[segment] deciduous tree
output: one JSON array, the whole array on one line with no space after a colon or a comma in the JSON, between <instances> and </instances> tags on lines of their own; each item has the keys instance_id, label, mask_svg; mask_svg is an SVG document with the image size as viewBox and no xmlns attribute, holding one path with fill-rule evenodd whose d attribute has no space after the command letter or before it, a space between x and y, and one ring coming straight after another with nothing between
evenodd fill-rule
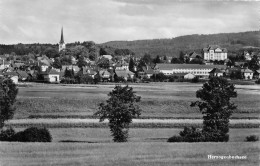
<instances>
[{"instance_id":1,"label":"deciduous tree","mask_svg":"<svg viewBox=\"0 0 260 166\"><path fill-rule=\"evenodd\" d=\"M105 102L107 103L101 103L99 106L99 111L94 114L95 115L100 117L100 121L104 121L106 119L110 120L109 121L109 125L111 133L112 131L113 140L116 142L126 142L128 137L129 126L132 121L133 118L137 117L141 114L141 110L137 104L136 103L140 102L141 97L136 95L132 88L127 86L123 87L119 85L117 85L108 95L110 98Z\"/></svg>"},{"instance_id":2,"label":"deciduous tree","mask_svg":"<svg viewBox=\"0 0 260 166\"><path fill-rule=\"evenodd\" d=\"M208 82L204 84L202 88L196 92L196 97L201 99L201 101L192 102L191 107L198 106L203 115L203 126L202 133L204 137L205 141L228 141L229 123L229 119L232 113L232 110L236 109L237 106L229 99L237 97L237 93L234 85L229 83L225 78L216 77L212 77Z\"/></svg>"},{"instance_id":3,"label":"deciduous tree","mask_svg":"<svg viewBox=\"0 0 260 166\"><path fill-rule=\"evenodd\" d=\"M0 115L0 127L1 129L4 125L4 122L9 119L12 119L15 111L15 107L14 104L16 100L16 95L17 97L18 90L16 86L11 79L7 78L0 78Z\"/></svg>"}]
</instances>

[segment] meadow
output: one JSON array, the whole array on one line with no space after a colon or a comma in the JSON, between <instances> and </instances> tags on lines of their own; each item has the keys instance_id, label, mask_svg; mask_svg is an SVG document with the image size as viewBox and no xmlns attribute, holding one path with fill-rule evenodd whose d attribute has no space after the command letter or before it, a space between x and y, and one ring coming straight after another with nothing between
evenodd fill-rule
<instances>
[{"instance_id":1,"label":"meadow","mask_svg":"<svg viewBox=\"0 0 260 166\"><path fill-rule=\"evenodd\" d=\"M20 86L16 104L17 108L14 118L43 117L80 117L90 117L98 108L98 104L105 101L108 98L107 94L116 86L112 84L104 85L71 85L41 84L34 84L30 86L21 87ZM198 109L190 107L190 103L197 100L196 95L197 90L202 87L202 84L182 83L151 83L147 84L134 84L130 85L136 92L136 94L142 96L140 105L143 110L142 114L140 118L201 118L202 116ZM259 118L260 98L260 85L236 85L238 94L238 97L232 100L239 106L234 112L232 118Z\"/></svg>"},{"instance_id":2,"label":"meadow","mask_svg":"<svg viewBox=\"0 0 260 166\"><path fill-rule=\"evenodd\" d=\"M14 120L21 120L27 122L32 119L35 123L20 125L11 124L16 131L20 131L30 126L38 125L48 127L53 139L53 143L34 143L0 142L0 165L26 166L35 165L88 165L97 166L108 165L119 166L124 165L128 166L139 165L155 166L160 165L230 165L259 165L259 159L260 147L258 142L245 142L245 138L250 135L255 135L259 136L260 131L259 127L260 89L260 85L236 85L238 96L234 101L238 106L237 111L236 109L231 117L244 123L246 118L252 119L258 124L251 126L247 124L240 126L232 124L229 132L230 138L229 142L221 143L204 142L202 143L166 143L168 138L179 133L186 126L196 126L194 119L199 120L202 116L198 109L190 107L190 103L196 100L196 92L203 84L181 83L150 83L148 84L134 84L130 85L138 95L142 97L140 105L143 110L141 118L148 120L148 118L165 119L171 118L175 119L183 119L184 124L150 123L141 123L133 124L129 131L129 142L123 143L113 143L110 131L106 124L91 123L87 124L80 123L79 119L90 118L94 118L93 114L98 108L98 104L105 101L108 97L107 94L116 86L112 84L98 85L73 85L51 84L35 84L23 86L20 85L16 105L17 109L15 113ZM218 155L247 156L246 160L232 159L208 159L208 155ZM53 120L55 124L49 124L50 126L45 122L41 124L45 120ZM71 118L80 118L75 122L66 122L74 120Z\"/></svg>"},{"instance_id":3,"label":"meadow","mask_svg":"<svg viewBox=\"0 0 260 166\"><path fill-rule=\"evenodd\" d=\"M237 143L239 142L217 143L187 143L145 142L112 143L31 143L14 143L0 142L0 161L1 165L24 166L40 165L44 166L55 165L65 165L69 166L80 165L103 166L122 166L120 165L128 166L139 165L148 166L189 165L208 166L223 165L227 166L232 165L243 165L252 166L259 165L259 158L260 148L258 143L247 142ZM208 159L208 155L233 156L246 156L246 159Z\"/></svg>"},{"instance_id":4,"label":"meadow","mask_svg":"<svg viewBox=\"0 0 260 166\"><path fill-rule=\"evenodd\" d=\"M90 143L113 143L111 133L109 128L75 128L48 128L53 138L52 142L56 143L61 142L67 142ZM130 128L129 133L129 137L128 142L167 142L168 138L174 135L178 135L184 128ZM231 128L229 132L230 137L229 142L234 142L243 143L246 137L250 135L255 135L260 136L260 128ZM26 129L24 128L14 128L17 132Z\"/></svg>"}]
</instances>

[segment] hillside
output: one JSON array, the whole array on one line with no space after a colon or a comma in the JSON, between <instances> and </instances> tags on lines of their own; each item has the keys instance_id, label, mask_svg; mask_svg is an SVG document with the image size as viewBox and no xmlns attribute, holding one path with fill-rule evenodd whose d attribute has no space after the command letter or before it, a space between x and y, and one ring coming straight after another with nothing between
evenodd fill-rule
<instances>
[{"instance_id":1,"label":"hillside","mask_svg":"<svg viewBox=\"0 0 260 166\"><path fill-rule=\"evenodd\" d=\"M240 49L246 47L248 48L249 46L254 47L260 47L260 31L249 31L251 32L227 33L216 34L204 35L196 35L198 34L192 35L182 36L170 39L158 39L146 40L124 41L112 41L101 44L103 46L107 46L121 49L123 48L132 50L138 56L145 55L143 54L148 53L153 56L160 55L165 55L174 57L178 57L180 51L189 52L194 51L201 52L201 49L208 46L210 44L216 44L221 46L227 48L229 53L236 52Z\"/></svg>"}]
</instances>

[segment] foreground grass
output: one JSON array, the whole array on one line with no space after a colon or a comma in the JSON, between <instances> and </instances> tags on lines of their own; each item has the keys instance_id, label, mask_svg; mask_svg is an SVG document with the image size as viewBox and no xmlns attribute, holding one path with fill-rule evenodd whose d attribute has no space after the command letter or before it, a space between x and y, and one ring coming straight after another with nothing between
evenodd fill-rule
<instances>
[{"instance_id":1,"label":"foreground grass","mask_svg":"<svg viewBox=\"0 0 260 166\"><path fill-rule=\"evenodd\" d=\"M18 99L16 104L17 110L15 114L15 118L27 118L30 116L42 116L46 115L51 116L62 116L66 117L73 116L91 116L98 108L98 104L105 101L107 99L107 95L114 87L114 85L86 85L78 86L44 85L34 85L36 86L24 87L19 88ZM198 109L189 107L191 102L197 100L195 94L198 89L201 88L202 84L180 83L150 83L152 84L131 85L134 89L142 98L140 105L143 111L141 116L148 117L160 117L165 118L173 117L192 118L201 118L201 114ZM256 85L242 85L237 86L238 96L234 101L238 106L238 109L233 112L233 117L238 118L252 118L259 117L260 99L260 88Z\"/></svg>"},{"instance_id":2,"label":"foreground grass","mask_svg":"<svg viewBox=\"0 0 260 166\"><path fill-rule=\"evenodd\" d=\"M38 165L81 165L104 166L122 166L145 165L149 166L184 165L232 165L244 165L251 166L259 165L259 158L260 148L257 143L154 143L156 142L150 143L136 142L134 143L98 143L94 144L80 143L0 143L0 161L1 165L23 166ZM235 160L228 159L220 160L222 159L209 160L207 155L232 155L247 156L247 160Z\"/></svg>"}]
</instances>

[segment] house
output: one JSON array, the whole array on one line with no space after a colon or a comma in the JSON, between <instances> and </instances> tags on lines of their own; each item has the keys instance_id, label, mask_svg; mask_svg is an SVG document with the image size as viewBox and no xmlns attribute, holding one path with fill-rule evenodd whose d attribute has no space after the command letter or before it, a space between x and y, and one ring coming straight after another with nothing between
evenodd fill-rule
<instances>
[{"instance_id":1,"label":"house","mask_svg":"<svg viewBox=\"0 0 260 166\"><path fill-rule=\"evenodd\" d=\"M165 75L171 75L175 73L190 73L198 77L203 78L208 78L209 74L210 71L215 68L224 69L227 67L224 65L209 65L191 64L166 64L158 63L157 65L156 63L155 69L156 71L164 74Z\"/></svg>"},{"instance_id":2,"label":"house","mask_svg":"<svg viewBox=\"0 0 260 166\"><path fill-rule=\"evenodd\" d=\"M192 79L196 77L194 74L188 73L184 75L184 79Z\"/></svg>"},{"instance_id":3,"label":"house","mask_svg":"<svg viewBox=\"0 0 260 166\"><path fill-rule=\"evenodd\" d=\"M97 60L96 64L101 67L104 68L109 68L110 66L110 60L106 58L102 57L101 58Z\"/></svg>"},{"instance_id":4,"label":"house","mask_svg":"<svg viewBox=\"0 0 260 166\"><path fill-rule=\"evenodd\" d=\"M50 67L44 64L43 64L39 66L41 67L40 68L42 72L44 72Z\"/></svg>"},{"instance_id":5,"label":"house","mask_svg":"<svg viewBox=\"0 0 260 166\"><path fill-rule=\"evenodd\" d=\"M251 79L253 79L253 71L249 69L242 69L241 71L243 75L246 80Z\"/></svg>"},{"instance_id":6,"label":"house","mask_svg":"<svg viewBox=\"0 0 260 166\"><path fill-rule=\"evenodd\" d=\"M29 76L25 71L19 70L17 71L16 71L18 75L18 79L22 81L23 81L27 80Z\"/></svg>"},{"instance_id":7,"label":"house","mask_svg":"<svg viewBox=\"0 0 260 166\"><path fill-rule=\"evenodd\" d=\"M52 63L56 60L54 58L50 58L50 60Z\"/></svg>"},{"instance_id":8,"label":"house","mask_svg":"<svg viewBox=\"0 0 260 166\"><path fill-rule=\"evenodd\" d=\"M227 59L227 50L226 48L222 48L217 45L209 45L208 47L203 49L204 56L204 60L211 60L213 61L218 60L218 61Z\"/></svg>"},{"instance_id":9,"label":"house","mask_svg":"<svg viewBox=\"0 0 260 166\"><path fill-rule=\"evenodd\" d=\"M9 67L2 70L4 72L12 72L16 70L12 67Z\"/></svg>"},{"instance_id":10,"label":"house","mask_svg":"<svg viewBox=\"0 0 260 166\"><path fill-rule=\"evenodd\" d=\"M59 83L60 81L60 73L53 69L50 69L50 70L43 73L42 73L44 80L44 81L52 83Z\"/></svg>"},{"instance_id":11,"label":"house","mask_svg":"<svg viewBox=\"0 0 260 166\"><path fill-rule=\"evenodd\" d=\"M80 69L78 66L74 65L62 65L62 67L61 71L63 71L63 73L66 69L67 68L69 70L74 70L75 74L76 73L81 70Z\"/></svg>"},{"instance_id":12,"label":"house","mask_svg":"<svg viewBox=\"0 0 260 166\"><path fill-rule=\"evenodd\" d=\"M110 55L102 55L102 57L108 59L108 60L112 60L113 57Z\"/></svg>"},{"instance_id":13,"label":"house","mask_svg":"<svg viewBox=\"0 0 260 166\"><path fill-rule=\"evenodd\" d=\"M115 70L129 70L129 63L128 63L124 61L121 63L117 63L115 66Z\"/></svg>"},{"instance_id":14,"label":"house","mask_svg":"<svg viewBox=\"0 0 260 166\"><path fill-rule=\"evenodd\" d=\"M230 76L232 72L233 73L241 72L241 67L233 67L231 68L227 68L225 72L226 74L226 75Z\"/></svg>"},{"instance_id":15,"label":"house","mask_svg":"<svg viewBox=\"0 0 260 166\"><path fill-rule=\"evenodd\" d=\"M111 73L106 70L102 70L98 72L100 73L99 74L103 81L110 81Z\"/></svg>"},{"instance_id":16,"label":"house","mask_svg":"<svg viewBox=\"0 0 260 166\"><path fill-rule=\"evenodd\" d=\"M76 74L81 75L88 75L92 77L94 80L94 76L98 73L96 72L92 69L89 67L82 67L82 70L81 70Z\"/></svg>"},{"instance_id":17,"label":"house","mask_svg":"<svg viewBox=\"0 0 260 166\"><path fill-rule=\"evenodd\" d=\"M4 76L9 78L16 84L18 84L18 74L15 72L7 72L3 73Z\"/></svg>"},{"instance_id":18,"label":"house","mask_svg":"<svg viewBox=\"0 0 260 166\"><path fill-rule=\"evenodd\" d=\"M148 77L146 78L151 78L151 76L155 73L153 69L152 70L151 66L147 65L144 67L143 68L143 72L142 72L144 76Z\"/></svg>"},{"instance_id":19,"label":"house","mask_svg":"<svg viewBox=\"0 0 260 166\"><path fill-rule=\"evenodd\" d=\"M214 63L209 61L207 61L206 60L205 65L214 65Z\"/></svg>"},{"instance_id":20,"label":"house","mask_svg":"<svg viewBox=\"0 0 260 166\"><path fill-rule=\"evenodd\" d=\"M23 62L11 62L11 66L15 69L19 69L25 65Z\"/></svg>"},{"instance_id":21,"label":"house","mask_svg":"<svg viewBox=\"0 0 260 166\"><path fill-rule=\"evenodd\" d=\"M0 59L0 70L2 70L6 68L10 67L11 63L10 62L5 60L6 59L2 59L1 61Z\"/></svg>"},{"instance_id":22,"label":"house","mask_svg":"<svg viewBox=\"0 0 260 166\"><path fill-rule=\"evenodd\" d=\"M260 77L260 70L256 70L255 73L255 78L259 79Z\"/></svg>"},{"instance_id":23,"label":"house","mask_svg":"<svg viewBox=\"0 0 260 166\"><path fill-rule=\"evenodd\" d=\"M212 77L216 77L214 76L218 77L222 77L224 72L224 71L221 70L217 68L212 69L209 73L211 78Z\"/></svg>"},{"instance_id":24,"label":"house","mask_svg":"<svg viewBox=\"0 0 260 166\"><path fill-rule=\"evenodd\" d=\"M193 52L189 54L189 58L191 62L193 59L202 59L202 56L201 55L196 53L197 52Z\"/></svg>"},{"instance_id":25,"label":"house","mask_svg":"<svg viewBox=\"0 0 260 166\"><path fill-rule=\"evenodd\" d=\"M235 66L242 67L244 67L247 62L235 62Z\"/></svg>"},{"instance_id":26,"label":"house","mask_svg":"<svg viewBox=\"0 0 260 166\"><path fill-rule=\"evenodd\" d=\"M246 60L249 61L252 59L251 55L246 51L245 50L243 54Z\"/></svg>"},{"instance_id":27,"label":"house","mask_svg":"<svg viewBox=\"0 0 260 166\"><path fill-rule=\"evenodd\" d=\"M78 60L73 56L71 56L71 61L73 65L77 64Z\"/></svg>"},{"instance_id":28,"label":"house","mask_svg":"<svg viewBox=\"0 0 260 166\"><path fill-rule=\"evenodd\" d=\"M129 79L133 79L134 77L134 73L128 70L115 70L115 74L117 77L121 77L125 79L127 81Z\"/></svg>"},{"instance_id":29,"label":"house","mask_svg":"<svg viewBox=\"0 0 260 166\"><path fill-rule=\"evenodd\" d=\"M188 74L189 73L175 73L172 75L176 80L176 78L180 79L184 79L184 76Z\"/></svg>"}]
</instances>

